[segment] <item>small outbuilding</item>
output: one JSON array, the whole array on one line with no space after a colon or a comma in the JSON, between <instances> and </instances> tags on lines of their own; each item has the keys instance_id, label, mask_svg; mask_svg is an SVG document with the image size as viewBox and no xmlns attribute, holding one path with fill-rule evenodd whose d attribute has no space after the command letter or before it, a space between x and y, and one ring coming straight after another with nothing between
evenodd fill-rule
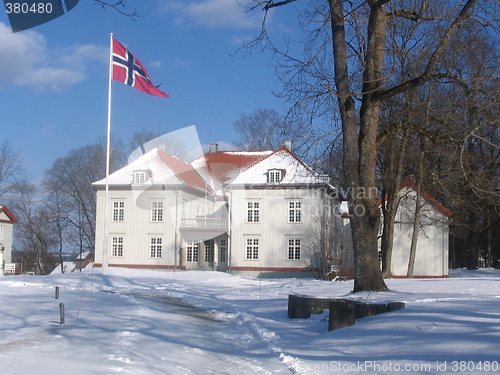
<instances>
[{"instance_id":1,"label":"small outbuilding","mask_svg":"<svg viewBox=\"0 0 500 375\"><path fill-rule=\"evenodd\" d=\"M413 277L436 278L443 278L448 277L449 235L449 219L454 213L425 192L421 192L419 210L417 210L417 186L414 181L408 178L400 185L398 201L399 201L394 230L394 237L391 270L392 277L397 278L407 277L413 231L416 215L419 211L420 221L418 227L418 236L416 240L416 247Z\"/></svg>"},{"instance_id":2,"label":"small outbuilding","mask_svg":"<svg viewBox=\"0 0 500 375\"><path fill-rule=\"evenodd\" d=\"M0 205L0 275L3 275L7 273L15 273L16 268L14 263L12 265L12 252L13 232L13 228L14 224L18 222L16 218L12 212L5 206Z\"/></svg>"}]
</instances>

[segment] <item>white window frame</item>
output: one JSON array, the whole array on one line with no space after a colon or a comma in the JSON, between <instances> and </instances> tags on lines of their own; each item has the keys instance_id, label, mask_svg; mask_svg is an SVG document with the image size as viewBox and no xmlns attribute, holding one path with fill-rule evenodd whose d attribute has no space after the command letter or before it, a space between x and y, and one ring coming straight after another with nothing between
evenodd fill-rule
<instances>
[{"instance_id":1,"label":"white window frame","mask_svg":"<svg viewBox=\"0 0 500 375\"><path fill-rule=\"evenodd\" d=\"M151 237L150 240L150 255L149 253L150 258L162 258L163 248L163 238L161 237Z\"/></svg>"},{"instance_id":2,"label":"white window frame","mask_svg":"<svg viewBox=\"0 0 500 375\"><path fill-rule=\"evenodd\" d=\"M114 201L113 202L112 222L122 222L124 221L125 205L125 201L121 200L116 200Z\"/></svg>"},{"instance_id":3,"label":"white window frame","mask_svg":"<svg viewBox=\"0 0 500 375\"><path fill-rule=\"evenodd\" d=\"M227 240L225 239L220 239L219 246L219 253L220 263L227 263Z\"/></svg>"},{"instance_id":4,"label":"white window frame","mask_svg":"<svg viewBox=\"0 0 500 375\"><path fill-rule=\"evenodd\" d=\"M268 183L271 184L278 184L282 181L284 173L283 174L283 170L277 169L270 169L272 170L268 170Z\"/></svg>"},{"instance_id":5,"label":"white window frame","mask_svg":"<svg viewBox=\"0 0 500 375\"><path fill-rule=\"evenodd\" d=\"M188 201L187 199L183 199L181 211L181 218L183 218L183 219L187 217L188 207Z\"/></svg>"},{"instance_id":6,"label":"white window frame","mask_svg":"<svg viewBox=\"0 0 500 375\"><path fill-rule=\"evenodd\" d=\"M208 241L204 241L205 251L205 262L211 263L209 262L214 262L215 246L215 241L213 240L206 240Z\"/></svg>"},{"instance_id":7,"label":"white window frame","mask_svg":"<svg viewBox=\"0 0 500 375\"><path fill-rule=\"evenodd\" d=\"M199 254L199 241L195 240L187 240L186 245L186 261L190 263L194 263L198 262Z\"/></svg>"},{"instance_id":8,"label":"white window frame","mask_svg":"<svg viewBox=\"0 0 500 375\"><path fill-rule=\"evenodd\" d=\"M288 201L288 223L302 223L302 201L298 200L293 200L295 201Z\"/></svg>"},{"instance_id":9,"label":"white window frame","mask_svg":"<svg viewBox=\"0 0 500 375\"><path fill-rule=\"evenodd\" d=\"M260 254L260 239L257 237L247 237L245 240L245 259L248 260L259 260Z\"/></svg>"},{"instance_id":10,"label":"white window frame","mask_svg":"<svg viewBox=\"0 0 500 375\"><path fill-rule=\"evenodd\" d=\"M163 222L164 214L164 202L162 201L152 201L151 204L151 222Z\"/></svg>"},{"instance_id":11,"label":"white window frame","mask_svg":"<svg viewBox=\"0 0 500 375\"><path fill-rule=\"evenodd\" d=\"M142 184L146 182L148 178L148 173L145 171L134 171L133 176L133 183L136 184Z\"/></svg>"},{"instance_id":12,"label":"white window frame","mask_svg":"<svg viewBox=\"0 0 500 375\"><path fill-rule=\"evenodd\" d=\"M249 223L260 223L260 210L261 206L259 201L248 201L247 203L247 207L246 222Z\"/></svg>"},{"instance_id":13,"label":"white window frame","mask_svg":"<svg viewBox=\"0 0 500 375\"><path fill-rule=\"evenodd\" d=\"M302 252L302 239L300 238L288 238L287 241L287 259L290 260L301 260Z\"/></svg>"},{"instance_id":14,"label":"white window frame","mask_svg":"<svg viewBox=\"0 0 500 375\"><path fill-rule=\"evenodd\" d=\"M123 257L124 249L124 237L122 236L112 236L111 243L111 257Z\"/></svg>"}]
</instances>

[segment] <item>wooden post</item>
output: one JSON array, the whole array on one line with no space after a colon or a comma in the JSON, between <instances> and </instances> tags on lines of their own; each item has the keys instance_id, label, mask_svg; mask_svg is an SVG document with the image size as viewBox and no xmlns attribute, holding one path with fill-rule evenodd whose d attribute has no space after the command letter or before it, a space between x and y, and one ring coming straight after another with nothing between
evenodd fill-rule
<instances>
[{"instance_id":1,"label":"wooden post","mask_svg":"<svg viewBox=\"0 0 500 375\"><path fill-rule=\"evenodd\" d=\"M60 310L60 324L63 325L65 324L65 320L64 305L65 304L61 303L59 304Z\"/></svg>"},{"instance_id":2,"label":"wooden post","mask_svg":"<svg viewBox=\"0 0 500 375\"><path fill-rule=\"evenodd\" d=\"M59 299L59 286L56 286L55 289L55 299Z\"/></svg>"}]
</instances>

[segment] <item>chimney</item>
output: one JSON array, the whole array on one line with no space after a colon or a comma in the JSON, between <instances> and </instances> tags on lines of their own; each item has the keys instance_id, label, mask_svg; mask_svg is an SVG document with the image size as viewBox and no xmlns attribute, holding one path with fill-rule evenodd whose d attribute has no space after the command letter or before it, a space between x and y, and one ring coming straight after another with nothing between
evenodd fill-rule
<instances>
[{"instance_id":1,"label":"chimney","mask_svg":"<svg viewBox=\"0 0 500 375\"><path fill-rule=\"evenodd\" d=\"M290 140L284 140L283 145L284 146L290 150L291 152L292 150L292 141Z\"/></svg>"},{"instance_id":2,"label":"chimney","mask_svg":"<svg viewBox=\"0 0 500 375\"><path fill-rule=\"evenodd\" d=\"M218 151L218 144L216 143L212 143L210 144L209 153L217 153Z\"/></svg>"}]
</instances>

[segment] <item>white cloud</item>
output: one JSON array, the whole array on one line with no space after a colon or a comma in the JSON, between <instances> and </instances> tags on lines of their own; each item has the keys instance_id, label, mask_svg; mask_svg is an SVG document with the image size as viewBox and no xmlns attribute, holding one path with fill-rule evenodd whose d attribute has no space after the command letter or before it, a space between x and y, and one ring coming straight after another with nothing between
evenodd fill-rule
<instances>
[{"instance_id":1,"label":"white cloud","mask_svg":"<svg viewBox=\"0 0 500 375\"><path fill-rule=\"evenodd\" d=\"M12 33L11 29L5 24L0 22L0 87L26 86L39 91L61 91L84 80L87 66L89 61L96 60L105 62L109 54L106 47L101 47L90 44L69 47L58 50L50 51L47 46L47 42L44 36L37 32L28 30L21 33Z\"/></svg>"},{"instance_id":2,"label":"white cloud","mask_svg":"<svg viewBox=\"0 0 500 375\"><path fill-rule=\"evenodd\" d=\"M184 68L191 68L193 64L192 61L188 60L185 60L177 58L173 60L174 61L176 65L181 67Z\"/></svg>"},{"instance_id":3,"label":"white cloud","mask_svg":"<svg viewBox=\"0 0 500 375\"><path fill-rule=\"evenodd\" d=\"M172 1L161 1L159 7L161 13L174 15L176 23L185 24L192 22L196 24L213 28L224 28L228 27L238 29L252 29L260 27L262 20L262 15L257 12L245 13L245 8L241 6L242 2L235 0L207 0L192 2L194 1L183 1L176 0Z\"/></svg>"},{"instance_id":4,"label":"white cloud","mask_svg":"<svg viewBox=\"0 0 500 375\"><path fill-rule=\"evenodd\" d=\"M148 62L148 67L161 68L162 66L162 62L160 61L150 61L152 62Z\"/></svg>"},{"instance_id":5,"label":"white cloud","mask_svg":"<svg viewBox=\"0 0 500 375\"><path fill-rule=\"evenodd\" d=\"M77 68L80 70L85 69L85 65L90 61L99 61L107 65L109 58L109 47L101 46L97 46L93 44L86 44L84 45L78 45L70 47L65 48L57 52L59 56L57 60L61 65L68 66L72 66Z\"/></svg>"},{"instance_id":6,"label":"white cloud","mask_svg":"<svg viewBox=\"0 0 500 375\"><path fill-rule=\"evenodd\" d=\"M71 86L84 80L85 76L82 72L63 68L56 69L52 68L40 68L38 69L34 69L26 76L18 79L18 84L24 86L30 86L35 88L40 91L61 91Z\"/></svg>"}]
</instances>

